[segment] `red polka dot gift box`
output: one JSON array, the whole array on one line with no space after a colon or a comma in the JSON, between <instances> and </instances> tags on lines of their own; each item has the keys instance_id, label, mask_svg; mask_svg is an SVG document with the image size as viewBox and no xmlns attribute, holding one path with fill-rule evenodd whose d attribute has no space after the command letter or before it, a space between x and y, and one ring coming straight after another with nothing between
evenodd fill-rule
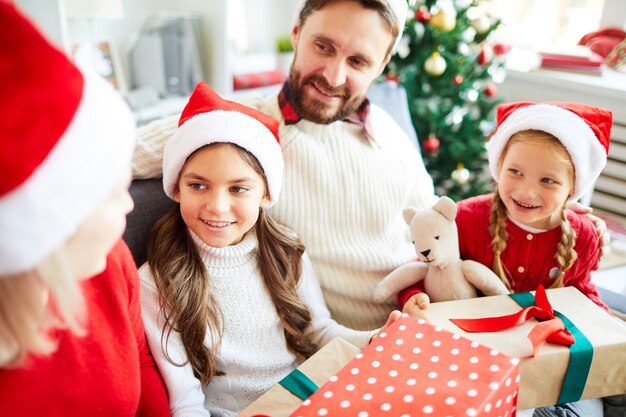
<instances>
[{"instance_id":1,"label":"red polka dot gift box","mask_svg":"<svg viewBox=\"0 0 626 417\"><path fill-rule=\"evenodd\" d=\"M406 417L435 416L440 417L515 416L519 377L518 360L421 320L405 314L377 336L369 345L304 402L291 416L300 417L340 416L345 417Z\"/></svg>"}]
</instances>

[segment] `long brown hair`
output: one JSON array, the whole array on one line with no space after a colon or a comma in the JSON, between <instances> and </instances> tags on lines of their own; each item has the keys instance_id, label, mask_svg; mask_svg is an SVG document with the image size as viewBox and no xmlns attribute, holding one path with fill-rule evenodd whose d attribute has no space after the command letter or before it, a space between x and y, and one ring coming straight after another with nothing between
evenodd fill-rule
<instances>
[{"instance_id":1,"label":"long brown hair","mask_svg":"<svg viewBox=\"0 0 626 417\"><path fill-rule=\"evenodd\" d=\"M492 238L492 247L494 254L493 270L500 278L507 288L511 290L510 282L508 278L509 273L501 261L501 255L506 249L507 234L506 229L507 210L496 187L490 214L489 231ZM509 148L513 144L521 141L548 149L554 150L562 162L568 164L571 169L572 184L575 178L575 168L567 151L561 142L555 137L547 132L531 129L518 132L510 138L502 152L499 163L500 167ZM551 285L551 288L563 287L563 275L573 264L578 256L574 249L576 236L567 218L565 205L561 208L560 219L561 236L555 257L559 266L559 270Z\"/></svg>"},{"instance_id":2,"label":"long brown hair","mask_svg":"<svg viewBox=\"0 0 626 417\"><path fill-rule=\"evenodd\" d=\"M181 366L185 363L174 363L167 351L167 341L172 331L177 331L180 335L195 376L205 385L209 384L213 376L224 375L223 371L217 368L216 355L223 333L223 317L217 300L211 290L210 279L186 225L181 217L179 204L157 222L149 235L147 257L161 298L161 311L166 322L162 335L161 344L166 357L171 363ZM294 234L271 218L261 207L259 217L254 227L258 242L257 259L261 275L268 289L284 330L288 348L295 354L307 359L317 348L303 332L311 321L311 314L296 292L300 277L304 247ZM257 159L245 149L233 144L227 144L237 149L238 153L266 182L263 170ZM211 349L203 343L208 329L211 340ZM198 151L222 143L215 143L200 148L189 156L187 161Z\"/></svg>"}]
</instances>

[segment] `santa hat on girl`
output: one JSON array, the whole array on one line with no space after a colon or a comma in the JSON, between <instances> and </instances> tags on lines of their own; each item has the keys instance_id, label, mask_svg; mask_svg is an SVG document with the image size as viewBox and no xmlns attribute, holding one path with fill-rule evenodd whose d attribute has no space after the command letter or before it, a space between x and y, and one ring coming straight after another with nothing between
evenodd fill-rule
<instances>
[{"instance_id":1,"label":"santa hat on girl","mask_svg":"<svg viewBox=\"0 0 626 417\"><path fill-rule=\"evenodd\" d=\"M543 103L523 102L515 102L498 106L497 113L497 128L487 144L490 173L496 182L499 178L499 167L501 154L511 136L518 132L530 129L543 131L553 135L564 145L572 160L575 170L575 180L574 191L570 199L574 201L590 191L606 163L609 148L610 134L612 123L612 113L607 110L579 103L561 102L547 102Z\"/></svg>"},{"instance_id":2,"label":"santa hat on girl","mask_svg":"<svg viewBox=\"0 0 626 417\"><path fill-rule=\"evenodd\" d=\"M0 91L0 196L0 277L30 271L67 240L111 191L125 169L129 168L134 145L135 126L133 118L126 104L109 83L95 74L77 69L61 51L52 46L28 20L9 3L0 0L0 79L5 80Z\"/></svg>"},{"instance_id":3,"label":"santa hat on girl","mask_svg":"<svg viewBox=\"0 0 626 417\"><path fill-rule=\"evenodd\" d=\"M213 143L231 143L239 146L254 155L262 167L267 181L270 198L270 206L276 202L279 196L282 183L284 166L281 149L279 144L278 121L272 117L255 109L243 105L239 103L223 99L204 82L200 82L196 87L181 115L178 128L165 146L163 162L163 183L166 194L173 199L183 165L189 156L197 149Z\"/></svg>"}]
</instances>

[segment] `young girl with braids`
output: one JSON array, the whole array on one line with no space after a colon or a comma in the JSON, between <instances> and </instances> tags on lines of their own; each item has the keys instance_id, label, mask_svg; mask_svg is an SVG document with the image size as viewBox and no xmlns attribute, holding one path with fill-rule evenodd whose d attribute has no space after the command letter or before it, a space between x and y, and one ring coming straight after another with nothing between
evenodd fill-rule
<instances>
[{"instance_id":1,"label":"young girl with braids","mask_svg":"<svg viewBox=\"0 0 626 417\"><path fill-rule=\"evenodd\" d=\"M497 184L494 194L474 197L458 202L457 223L461 258L475 260L493 269L512 293L534 291L540 283L547 288L574 286L608 313L608 308L602 301L595 285L591 281L591 271L597 269L601 254L600 236L588 216L566 209L566 205L590 191L606 163L613 114L606 110L582 104L561 102L543 103L517 102L498 106L497 127L487 145L490 173ZM518 415L537 417L602 417L604 410L619 410L623 413L624 396L620 395L602 399L592 399L522 411ZM414 286L402 291L398 298L406 311L427 308L429 298L423 294L426 303L402 304L402 296L408 298L421 290Z\"/></svg>"},{"instance_id":2,"label":"young girl with braids","mask_svg":"<svg viewBox=\"0 0 626 417\"><path fill-rule=\"evenodd\" d=\"M181 116L178 128L164 148L163 181L166 194L180 204L156 223L149 239L148 260L140 269L143 316L148 340L168 389L172 415L234 416L294 369L300 360L309 356L337 335L360 347L365 346L377 331L356 331L339 325L331 319L309 259L304 253L304 248L294 234L275 222L265 211L278 199L283 175L283 161L278 139L278 122L264 113L221 98L204 83L199 83ZM399 311L390 314L390 321L400 315Z\"/></svg>"},{"instance_id":3,"label":"young girl with braids","mask_svg":"<svg viewBox=\"0 0 626 417\"><path fill-rule=\"evenodd\" d=\"M602 308L608 311L591 279L591 271L597 269L600 258L600 246L595 226L586 216L577 214L565 208L568 202L576 200L591 190L605 164L608 151L612 117L609 111L577 103L541 103L519 102L499 106L497 116L498 125L488 144L489 170L497 185L493 195L475 197L459 202L457 220L461 258L478 261L492 268L512 292L534 291L540 283L547 288L574 286Z\"/></svg>"}]
</instances>

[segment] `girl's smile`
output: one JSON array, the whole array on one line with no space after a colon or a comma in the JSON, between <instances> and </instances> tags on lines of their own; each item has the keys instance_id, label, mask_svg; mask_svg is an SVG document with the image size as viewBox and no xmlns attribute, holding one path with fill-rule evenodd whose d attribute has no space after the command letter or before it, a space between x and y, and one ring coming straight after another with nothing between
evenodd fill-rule
<instances>
[{"instance_id":1,"label":"girl's smile","mask_svg":"<svg viewBox=\"0 0 626 417\"><path fill-rule=\"evenodd\" d=\"M241 156L236 146L228 143L219 143L199 150L189 158L181 171L175 198L180 204L181 215L187 226L209 246L219 248L239 243L247 232L254 227L259 215L259 209L269 206L269 198L267 194L264 178L255 171Z\"/></svg>"},{"instance_id":2,"label":"girl's smile","mask_svg":"<svg viewBox=\"0 0 626 417\"><path fill-rule=\"evenodd\" d=\"M555 148L539 147L535 144L518 141L511 144L502 161L498 189L500 196L506 207L509 215L513 220L530 227L546 230L556 227L560 224L561 212L573 188L573 175L567 155L560 155L566 151Z\"/></svg>"}]
</instances>

